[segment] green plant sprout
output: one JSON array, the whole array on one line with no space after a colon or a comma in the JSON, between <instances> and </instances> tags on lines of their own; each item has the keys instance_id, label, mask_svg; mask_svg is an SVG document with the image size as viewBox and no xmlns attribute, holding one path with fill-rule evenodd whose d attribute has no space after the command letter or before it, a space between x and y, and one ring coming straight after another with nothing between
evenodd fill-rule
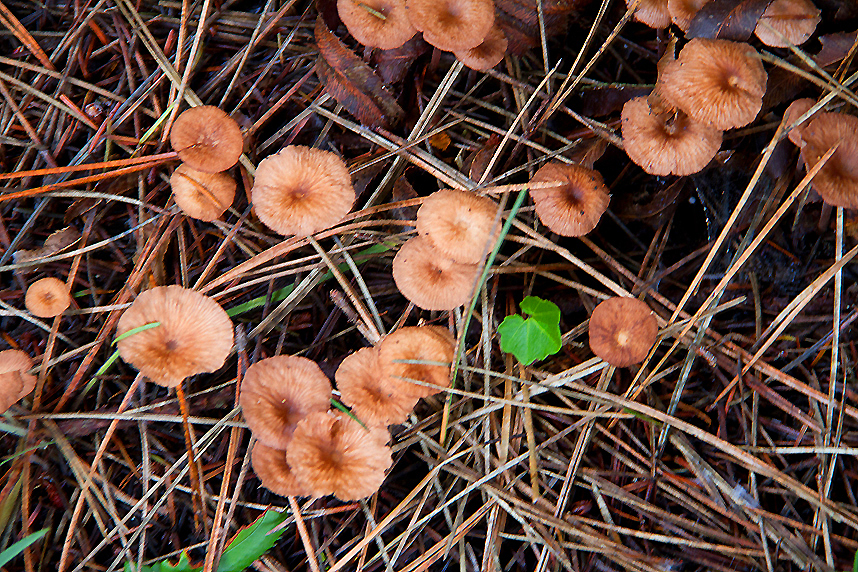
<instances>
[{"instance_id":1,"label":"green plant sprout","mask_svg":"<svg viewBox=\"0 0 858 572\"><path fill-rule=\"evenodd\" d=\"M499 326L497 330L500 337L500 347L505 352L511 353L524 365L529 365L556 353L561 349L561 335L559 326L560 316L560 311L557 305L551 302L535 296L528 296L523 299L520 306L522 312L530 316L527 320L520 315L508 315Z\"/></svg>"},{"instance_id":2,"label":"green plant sprout","mask_svg":"<svg viewBox=\"0 0 858 572\"><path fill-rule=\"evenodd\" d=\"M287 518L287 513L269 509L264 512L256 521L240 530L229 542L223 552L217 568L217 572L240 572L244 570L257 560L276 543L285 531L284 527L276 530ZM153 565L145 565L138 570L134 564L126 562L124 566L124 572L200 572L203 568L202 564L196 565L191 563L186 551L182 551L176 564L171 564L164 560Z\"/></svg>"}]
</instances>

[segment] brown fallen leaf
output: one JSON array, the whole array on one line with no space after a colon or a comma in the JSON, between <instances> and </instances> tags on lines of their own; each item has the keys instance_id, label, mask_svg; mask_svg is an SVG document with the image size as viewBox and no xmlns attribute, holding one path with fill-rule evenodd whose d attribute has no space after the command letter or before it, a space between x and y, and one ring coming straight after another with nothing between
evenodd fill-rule
<instances>
[{"instance_id":1,"label":"brown fallen leaf","mask_svg":"<svg viewBox=\"0 0 858 572\"><path fill-rule=\"evenodd\" d=\"M422 34L418 34L398 48L374 51L373 59L376 65L377 72L386 85L397 83L402 80L415 59L429 51L431 46L422 38Z\"/></svg>"},{"instance_id":2,"label":"brown fallen leaf","mask_svg":"<svg viewBox=\"0 0 858 572\"><path fill-rule=\"evenodd\" d=\"M636 97L648 95L652 91L652 87L618 86L612 86L582 90L577 97L579 104L574 108L583 115L589 117L602 117L620 111L626 102Z\"/></svg>"},{"instance_id":3,"label":"brown fallen leaf","mask_svg":"<svg viewBox=\"0 0 858 572\"><path fill-rule=\"evenodd\" d=\"M395 99L385 88L383 81L373 70L343 44L327 27L320 16L315 24L315 36L319 50L319 55L316 65L316 71L327 92L332 96L364 125L373 128L395 125L404 117L404 112Z\"/></svg>"},{"instance_id":4,"label":"brown fallen leaf","mask_svg":"<svg viewBox=\"0 0 858 572\"><path fill-rule=\"evenodd\" d=\"M496 14L496 23L503 31L508 41L508 52L515 54L520 54L541 44L541 35L537 0L495 0ZM566 31L567 17L574 11L581 9L593 0L542 0L543 16L546 38L550 38Z\"/></svg>"},{"instance_id":5,"label":"brown fallen leaf","mask_svg":"<svg viewBox=\"0 0 858 572\"><path fill-rule=\"evenodd\" d=\"M19 250L13 253L13 261L18 264L37 261L58 254L76 244L81 236L77 228L70 226L66 227L66 228L56 231L47 237L42 247L30 250Z\"/></svg>"},{"instance_id":6,"label":"brown fallen leaf","mask_svg":"<svg viewBox=\"0 0 858 572\"><path fill-rule=\"evenodd\" d=\"M496 134L492 134L489 138L480 148L465 159L462 170L466 169L471 180L478 181L482 178L485 171L501 140L500 136Z\"/></svg>"},{"instance_id":7,"label":"brown fallen leaf","mask_svg":"<svg viewBox=\"0 0 858 572\"><path fill-rule=\"evenodd\" d=\"M736 41L746 41L753 33L759 19L772 0L711 0L698 11L693 20L686 35L690 38L700 37L713 39L717 38Z\"/></svg>"},{"instance_id":8,"label":"brown fallen leaf","mask_svg":"<svg viewBox=\"0 0 858 572\"><path fill-rule=\"evenodd\" d=\"M816 55L812 57L816 64L823 68L829 68L838 64L853 51L858 49L858 31L828 34L819 38L822 47Z\"/></svg>"}]
</instances>

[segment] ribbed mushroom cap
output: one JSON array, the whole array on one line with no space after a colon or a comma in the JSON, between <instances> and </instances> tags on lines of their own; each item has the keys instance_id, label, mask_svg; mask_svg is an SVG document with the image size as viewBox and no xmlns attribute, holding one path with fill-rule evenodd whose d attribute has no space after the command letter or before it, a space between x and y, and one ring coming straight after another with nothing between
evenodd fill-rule
<instances>
[{"instance_id":1,"label":"ribbed mushroom cap","mask_svg":"<svg viewBox=\"0 0 858 572\"><path fill-rule=\"evenodd\" d=\"M379 353L378 357L385 378L403 382L408 385L407 392L418 397L428 397L450 386L450 367L454 357L455 341L446 329L436 326L403 327L385 337L377 346ZM422 381L432 386L412 383L408 380ZM401 363L402 360L427 362L425 363Z\"/></svg>"},{"instance_id":2,"label":"ribbed mushroom cap","mask_svg":"<svg viewBox=\"0 0 858 572\"><path fill-rule=\"evenodd\" d=\"M0 352L0 413L4 412L15 403L35 389L37 378L26 372L34 366L32 360L24 351L8 349Z\"/></svg>"},{"instance_id":3,"label":"ribbed mushroom cap","mask_svg":"<svg viewBox=\"0 0 858 572\"><path fill-rule=\"evenodd\" d=\"M687 175L698 172L710 162L720 148L722 140L722 132L692 119L680 111L661 111L652 109L646 97L638 97L627 102L622 109L622 132L624 148L630 159L651 174L665 176L670 174L679 175Z\"/></svg>"},{"instance_id":4,"label":"ribbed mushroom cap","mask_svg":"<svg viewBox=\"0 0 858 572\"><path fill-rule=\"evenodd\" d=\"M339 412L314 412L298 423L291 443L287 451L287 461L297 479L306 486L313 496L335 495L341 500L346 501L362 499L377 492L385 478L385 472L392 464L391 450L386 445L389 435L385 428L366 429L349 417Z\"/></svg>"},{"instance_id":5,"label":"ribbed mushroom cap","mask_svg":"<svg viewBox=\"0 0 858 572\"><path fill-rule=\"evenodd\" d=\"M416 227L419 235L428 239L432 245L445 256L458 262L476 264L480 262L491 249L500 232L500 224L495 224L497 206L492 200L467 191L445 189L436 192L427 197L419 209L417 215Z\"/></svg>"},{"instance_id":6,"label":"ribbed mushroom cap","mask_svg":"<svg viewBox=\"0 0 858 572\"><path fill-rule=\"evenodd\" d=\"M642 0L635 11L634 18L652 28L659 29L668 27L671 23L671 16L668 10L668 0ZM635 0L626 0L626 5L631 6Z\"/></svg>"},{"instance_id":7,"label":"ribbed mushroom cap","mask_svg":"<svg viewBox=\"0 0 858 572\"><path fill-rule=\"evenodd\" d=\"M181 160L197 170L212 173L220 172L229 169L237 163L243 149L243 137L238 123L219 108L212 106L199 106L188 109L178 116L173 124L170 134L171 145Z\"/></svg>"},{"instance_id":8,"label":"ribbed mushroom cap","mask_svg":"<svg viewBox=\"0 0 858 572\"><path fill-rule=\"evenodd\" d=\"M417 31L410 22L405 6L405 0L338 0L337 5L339 16L353 37L364 46L377 47L383 49L393 49L401 46L415 35Z\"/></svg>"},{"instance_id":9,"label":"ribbed mushroom cap","mask_svg":"<svg viewBox=\"0 0 858 572\"><path fill-rule=\"evenodd\" d=\"M233 326L229 317L217 302L201 293L175 285L158 287L142 292L120 318L117 327L117 336L149 323L160 322L159 326L144 330L124 338L117 343L119 353L123 360L132 365L153 382L166 387L176 387L188 376L216 371L223 365L233 345Z\"/></svg>"},{"instance_id":10,"label":"ribbed mushroom cap","mask_svg":"<svg viewBox=\"0 0 858 572\"><path fill-rule=\"evenodd\" d=\"M819 9L809 0L774 0L767 7L756 26L754 33L763 44L773 47L785 47L789 45L784 38L794 45L800 45L807 41L813 34L821 19Z\"/></svg>"},{"instance_id":11,"label":"ribbed mushroom cap","mask_svg":"<svg viewBox=\"0 0 858 572\"><path fill-rule=\"evenodd\" d=\"M186 215L196 219L208 222L215 220L221 216L233 202L237 185L235 179L226 173L208 173L194 169L186 164L182 164L173 173L170 178L170 183L176 203Z\"/></svg>"},{"instance_id":12,"label":"ribbed mushroom cap","mask_svg":"<svg viewBox=\"0 0 858 572\"><path fill-rule=\"evenodd\" d=\"M581 166L553 162L545 165L536 172L531 180L532 183L557 183L557 187L529 190L538 217L551 231L564 236L582 236L593 230L606 210L610 199L608 190L598 172Z\"/></svg>"},{"instance_id":13,"label":"ribbed mushroom cap","mask_svg":"<svg viewBox=\"0 0 858 572\"><path fill-rule=\"evenodd\" d=\"M363 348L345 357L335 374L336 384L341 394L343 403L349 406L358 419L370 426L385 426L405 422L420 398L411 393L411 384L385 377L378 356L378 348Z\"/></svg>"},{"instance_id":14,"label":"ribbed mushroom cap","mask_svg":"<svg viewBox=\"0 0 858 572\"><path fill-rule=\"evenodd\" d=\"M626 367L643 361L657 339L658 327L656 318L646 303L634 298L622 297L613 297L602 302L594 309L589 322L589 345L594 354L616 367Z\"/></svg>"},{"instance_id":15,"label":"ribbed mushroom cap","mask_svg":"<svg viewBox=\"0 0 858 572\"><path fill-rule=\"evenodd\" d=\"M710 0L667 0L667 9L674 24L684 31L688 30L692 21L697 13Z\"/></svg>"},{"instance_id":16,"label":"ribbed mushroom cap","mask_svg":"<svg viewBox=\"0 0 858 572\"><path fill-rule=\"evenodd\" d=\"M312 494L295 476L287 461L286 451L268 446L259 441L254 444L251 454L251 460L253 469L265 488L274 493L283 496L308 496Z\"/></svg>"},{"instance_id":17,"label":"ribbed mushroom cap","mask_svg":"<svg viewBox=\"0 0 858 572\"><path fill-rule=\"evenodd\" d=\"M350 210L356 198L350 175L344 162L334 153L318 149L301 146L287 146L278 153L259 162L251 192L251 196L257 215L266 226L283 235L307 236L330 227L341 221Z\"/></svg>"},{"instance_id":18,"label":"ribbed mushroom cap","mask_svg":"<svg viewBox=\"0 0 858 572\"><path fill-rule=\"evenodd\" d=\"M71 302L71 298L65 282L53 277L45 277L31 284L27 289L25 296L25 306L30 313L38 317L47 318L58 316L68 308Z\"/></svg>"},{"instance_id":19,"label":"ribbed mushroom cap","mask_svg":"<svg viewBox=\"0 0 858 572\"><path fill-rule=\"evenodd\" d=\"M290 356L276 356L259 361L248 368L242 382L240 398L240 403L246 422L257 439L268 446L280 449L286 449L291 439L296 424L309 413L329 410L332 393L330 381L315 362L304 357Z\"/></svg>"},{"instance_id":20,"label":"ribbed mushroom cap","mask_svg":"<svg viewBox=\"0 0 858 572\"><path fill-rule=\"evenodd\" d=\"M465 50L479 45L486 36L494 23L495 14L493 0L406 0L409 19L416 28L423 32L424 39L432 45L442 50L449 51Z\"/></svg>"},{"instance_id":21,"label":"ribbed mushroom cap","mask_svg":"<svg viewBox=\"0 0 858 572\"><path fill-rule=\"evenodd\" d=\"M787 126L791 125L817 103L811 98L801 98L793 101L785 111L782 122ZM788 136L789 140L798 147L803 147L804 143L802 137L803 132L813 118L809 118L805 122L789 131Z\"/></svg>"},{"instance_id":22,"label":"ribbed mushroom cap","mask_svg":"<svg viewBox=\"0 0 858 572\"><path fill-rule=\"evenodd\" d=\"M658 81L660 94L671 103L696 120L721 130L725 130L746 125L755 119L762 106L762 99L766 89L767 76L756 50L749 44L724 40L694 38L684 47L675 61L667 65Z\"/></svg>"},{"instance_id":23,"label":"ribbed mushroom cap","mask_svg":"<svg viewBox=\"0 0 858 572\"><path fill-rule=\"evenodd\" d=\"M451 310L466 303L469 299L479 273L478 265L461 263L448 258L435 248L427 238L419 236L410 239L403 244L395 256L392 265L392 274L395 282L402 295L419 307L428 310Z\"/></svg>"},{"instance_id":24,"label":"ribbed mushroom cap","mask_svg":"<svg viewBox=\"0 0 858 572\"><path fill-rule=\"evenodd\" d=\"M454 54L466 67L479 71L489 70L494 67L502 61L507 51L508 45L508 41L502 30L498 25L494 25L480 44L475 47L463 50L454 50Z\"/></svg>"},{"instance_id":25,"label":"ribbed mushroom cap","mask_svg":"<svg viewBox=\"0 0 858 572\"><path fill-rule=\"evenodd\" d=\"M813 179L813 186L827 204L848 208L858 208L858 120L855 116L839 113L821 113L809 121L801 136L805 144L802 150L802 157L808 170L812 169L832 146L838 145L837 149Z\"/></svg>"}]
</instances>

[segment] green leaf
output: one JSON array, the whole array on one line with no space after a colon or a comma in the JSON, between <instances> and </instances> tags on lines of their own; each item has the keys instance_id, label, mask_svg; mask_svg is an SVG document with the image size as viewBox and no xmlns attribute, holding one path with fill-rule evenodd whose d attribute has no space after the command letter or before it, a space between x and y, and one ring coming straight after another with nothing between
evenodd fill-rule
<instances>
[{"instance_id":1,"label":"green leaf","mask_svg":"<svg viewBox=\"0 0 858 572\"><path fill-rule=\"evenodd\" d=\"M269 509L260 516L255 522L240 530L228 543L221 558L218 568L218 572L240 572L257 560L276 543L286 529L281 529L275 533L271 531L287 519L287 513Z\"/></svg>"},{"instance_id":2,"label":"green leaf","mask_svg":"<svg viewBox=\"0 0 858 572\"><path fill-rule=\"evenodd\" d=\"M522 312L530 316L526 319L519 315L511 315L506 317L498 328L501 349L506 352L513 353L522 364L529 365L535 361L541 360L559 351L561 347L561 335L559 326L560 316L560 311L555 303L533 296L527 296L520 304Z\"/></svg>"},{"instance_id":3,"label":"green leaf","mask_svg":"<svg viewBox=\"0 0 858 572\"><path fill-rule=\"evenodd\" d=\"M0 553L0 567L2 567L23 552L27 547L36 542L48 533L49 529L46 528L31 534L21 540L14 543Z\"/></svg>"}]
</instances>

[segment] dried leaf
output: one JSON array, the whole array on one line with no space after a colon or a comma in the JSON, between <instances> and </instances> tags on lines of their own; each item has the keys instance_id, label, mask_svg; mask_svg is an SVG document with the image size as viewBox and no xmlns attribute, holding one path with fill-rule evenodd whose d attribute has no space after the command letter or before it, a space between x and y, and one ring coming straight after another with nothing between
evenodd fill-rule
<instances>
[{"instance_id":1,"label":"dried leaf","mask_svg":"<svg viewBox=\"0 0 858 572\"><path fill-rule=\"evenodd\" d=\"M398 202L416 198L419 196L404 176L400 176L395 182L393 186L391 200L394 202ZM413 206L407 207L398 207L391 210L391 215L397 219L407 221L415 221L417 213L418 207Z\"/></svg>"},{"instance_id":2,"label":"dried leaf","mask_svg":"<svg viewBox=\"0 0 858 572\"><path fill-rule=\"evenodd\" d=\"M578 97L580 104L574 108L583 115L589 117L603 117L621 110L626 102L636 97L649 95L653 88L646 87L606 87L582 90Z\"/></svg>"},{"instance_id":3,"label":"dried leaf","mask_svg":"<svg viewBox=\"0 0 858 572\"><path fill-rule=\"evenodd\" d=\"M858 43L858 32L851 32L847 33L835 33L822 36L818 39L823 46L820 50L812 59L821 67L826 68L831 67L843 60L852 50L856 49L856 43Z\"/></svg>"},{"instance_id":4,"label":"dried leaf","mask_svg":"<svg viewBox=\"0 0 858 572\"><path fill-rule=\"evenodd\" d=\"M466 159L463 165L468 171L470 180L479 181L482 177L492 157L496 151L501 139L497 134L492 134L488 140L475 152Z\"/></svg>"},{"instance_id":5,"label":"dried leaf","mask_svg":"<svg viewBox=\"0 0 858 572\"><path fill-rule=\"evenodd\" d=\"M520 54L541 44L541 36L537 0L495 0L496 22L503 31L508 41L508 52L515 54ZM565 32L568 15L573 11L578 10L589 4L593 0L542 0L543 15L546 39Z\"/></svg>"},{"instance_id":6,"label":"dried leaf","mask_svg":"<svg viewBox=\"0 0 858 572\"><path fill-rule=\"evenodd\" d=\"M759 19L772 0L710 0L695 16L686 35L690 38L715 38L739 41L746 41L753 33Z\"/></svg>"},{"instance_id":7,"label":"dried leaf","mask_svg":"<svg viewBox=\"0 0 858 572\"><path fill-rule=\"evenodd\" d=\"M66 227L66 228L56 231L47 237L42 247L31 250L19 250L13 253L13 259L16 264L31 262L46 258L57 254L71 247L79 240L81 235L77 228L70 226Z\"/></svg>"},{"instance_id":8,"label":"dried leaf","mask_svg":"<svg viewBox=\"0 0 858 572\"><path fill-rule=\"evenodd\" d=\"M387 86L401 81L416 58L429 51L430 45L422 39L422 35L418 34L398 48L386 50L375 50L374 56L377 72Z\"/></svg>"},{"instance_id":9,"label":"dried leaf","mask_svg":"<svg viewBox=\"0 0 858 572\"><path fill-rule=\"evenodd\" d=\"M332 96L363 124L373 128L395 124L404 117L404 112L393 97L387 92L382 81L368 65L352 52L335 36L331 33L321 17L316 20L315 35L320 54L317 61L316 72L325 88Z\"/></svg>"}]
</instances>

